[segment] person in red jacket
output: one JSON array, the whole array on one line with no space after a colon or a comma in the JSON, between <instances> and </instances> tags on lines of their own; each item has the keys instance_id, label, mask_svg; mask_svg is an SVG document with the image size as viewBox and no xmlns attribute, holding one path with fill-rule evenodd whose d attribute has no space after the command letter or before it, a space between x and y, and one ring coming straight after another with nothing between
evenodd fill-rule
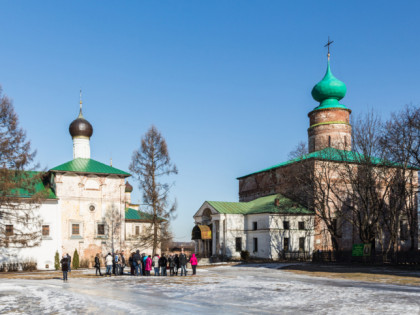
<instances>
[{"instance_id":1,"label":"person in red jacket","mask_svg":"<svg viewBox=\"0 0 420 315\"><path fill-rule=\"evenodd\" d=\"M191 259L190 257L190 262L192 267L193 273L193 275L196 275L196 269L198 262L196 257L194 253L193 252Z\"/></svg>"},{"instance_id":2,"label":"person in red jacket","mask_svg":"<svg viewBox=\"0 0 420 315\"><path fill-rule=\"evenodd\" d=\"M145 266L146 276L150 276L150 272L152 268L152 262L151 255L149 255L146 260Z\"/></svg>"}]
</instances>

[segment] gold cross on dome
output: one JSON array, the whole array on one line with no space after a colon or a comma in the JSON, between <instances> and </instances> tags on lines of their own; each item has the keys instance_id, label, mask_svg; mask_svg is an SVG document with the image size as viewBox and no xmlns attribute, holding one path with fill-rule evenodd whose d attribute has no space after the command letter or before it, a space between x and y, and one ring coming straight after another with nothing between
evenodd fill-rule
<instances>
[{"instance_id":1,"label":"gold cross on dome","mask_svg":"<svg viewBox=\"0 0 420 315\"><path fill-rule=\"evenodd\" d=\"M323 46L328 48L328 52L327 56L329 59L330 55L330 45L335 41L331 41L329 36L328 35L328 40L327 44L326 44Z\"/></svg>"}]
</instances>

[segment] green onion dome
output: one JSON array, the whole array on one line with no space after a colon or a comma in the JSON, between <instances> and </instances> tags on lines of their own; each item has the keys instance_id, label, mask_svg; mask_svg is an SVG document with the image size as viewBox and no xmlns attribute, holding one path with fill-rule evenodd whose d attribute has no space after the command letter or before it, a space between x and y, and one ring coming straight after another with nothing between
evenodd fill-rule
<instances>
[{"instance_id":1,"label":"green onion dome","mask_svg":"<svg viewBox=\"0 0 420 315\"><path fill-rule=\"evenodd\" d=\"M327 71L325 75L321 81L315 85L312 91L312 97L321 104L315 109L334 108L348 108L338 102L345 96L346 92L346 85L341 81L334 77L332 73L330 67L330 63L328 59Z\"/></svg>"}]
</instances>

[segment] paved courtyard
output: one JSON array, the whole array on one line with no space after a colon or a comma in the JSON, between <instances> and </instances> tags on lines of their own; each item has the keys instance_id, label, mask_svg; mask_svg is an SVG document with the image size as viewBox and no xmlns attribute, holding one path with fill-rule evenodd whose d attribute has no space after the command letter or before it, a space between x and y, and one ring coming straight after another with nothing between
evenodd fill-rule
<instances>
[{"instance_id":1,"label":"paved courtyard","mask_svg":"<svg viewBox=\"0 0 420 315\"><path fill-rule=\"evenodd\" d=\"M69 282L65 284L59 279L37 280L15 279L0 279L0 313L18 314L137 314L146 311L156 312L163 314L331 314L420 314L420 287L416 286L362 282L301 275L278 269L281 265L275 264L246 266L224 266L199 269L196 277L135 277L127 276L107 278L69 278Z\"/></svg>"}]
</instances>

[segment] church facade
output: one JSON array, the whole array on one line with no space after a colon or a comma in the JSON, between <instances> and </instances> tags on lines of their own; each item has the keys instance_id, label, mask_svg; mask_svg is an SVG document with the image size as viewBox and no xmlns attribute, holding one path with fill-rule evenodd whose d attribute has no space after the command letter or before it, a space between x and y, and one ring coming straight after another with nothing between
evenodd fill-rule
<instances>
[{"instance_id":1,"label":"church facade","mask_svg":"<svg viewBox=\"0 0 420 315\"><path fill-rule=\"evenodd\" d=\"M356 153L352 152L350 116L352 110L339 102L346 94L346 85L333 76L330 67L329 53L328 56L327 70L322 80L312 89L312 97L320 104L309 112L308 145L308 154L238 178L239 184L239 202L223 202L205 201L194 216L195 226L192 232L192 238L196 243L196 249L200 256L209 257L239 258L241 251L246 250L254 257L270 259L287 258L288 255L308 259L314 250L332 250L332 240L325 223L321 220L314 200L307 200L306 206L299 204L293 192L299 184L293 175L301 170L302 163L306 165L305 171L314 172L328 164L331 169L340 169L343 162L356 164ZM360 243L356 230L351 226L343 223L340 229L339 250L351 250L354 243ZM411 248L410 240L400 241L401 248ZM413 170L414 178L417 186L418 180L417 170ZM331 220L336 225L337 220ZM375 242L381 242L377 238Z\"/></svg>"},{"instance_id":2,"label":"church facade","mask_svg":"<svg viewBox=\"0 0 420 315\"><path fill-rule=\"evenodd\" d=\"M130 252L138 249L146 253L151 253L151 248L138 248L135 241L151 224L150 215L139 210L139 205L131 204L131 194L133 187L126 181L130 174L114 167L91 159L90 154L90 139L93 133L93 127L82 115L82 103L80 103L80 112L78 117L70 124L69 131L73 141L73 159L49 170L45 175L47 179L45 187L49 193L48 198L44 200L40 206L34 210L34 215L39 215L42 222L42 239L40 245L35 247L14 247L12 242L8 248L1 248L0 257L0 262L19 262L23 260L36 260L38 269L54 269L54 256L57 251L60 256L64 253L68 253L72 256L76 248L81 259L88 259L91 264L95 255L99 253L104 257L106 253L125 249L126 255ZM9 225L13 228L13 221ZM11 241L14 235L10 235Z\"/></svg>"}]
</instances>

